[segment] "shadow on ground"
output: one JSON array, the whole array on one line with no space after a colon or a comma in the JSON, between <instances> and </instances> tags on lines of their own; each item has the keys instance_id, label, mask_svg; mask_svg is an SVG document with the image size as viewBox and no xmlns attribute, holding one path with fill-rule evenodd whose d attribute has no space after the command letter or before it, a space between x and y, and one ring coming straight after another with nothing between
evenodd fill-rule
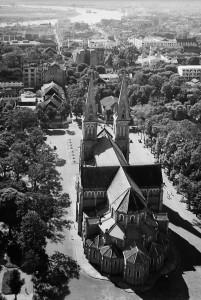
<instances>
[{"instance_id":1,"label":"shadow on ground","mask_svg":"<svg viewBox=\"0 0 201 300\"><path fill-rule=\"evenodd\" d=\"M179 214L165 205L163 205L163 211L168 213L169 221L176 226L178 226L184 229L194 235L200 238L201 238L201 233L197 230L196 229L193 224L188 221L183 219Z\"/></svg>"},{"instance_id":2,"label":"shadow on ground","mask_svg":"<svg viewBox=\"0 0 201 300\"><path fill-rule=\"evenodd\" d=\"M151 290L144 293L136 293L144 300L159 300L157 299L170 300L174 299L181 300L186 300L190 298L189 293L188 287L183 277L183 273L190 271L196 271L195 266L201 266L201 253L193 246L187 241L175 232L170 230L171 243L173 243L177 250L180 259L180 263L179 267L176 272L168 277L162 277Z\"/></svg>"}]
</instances>

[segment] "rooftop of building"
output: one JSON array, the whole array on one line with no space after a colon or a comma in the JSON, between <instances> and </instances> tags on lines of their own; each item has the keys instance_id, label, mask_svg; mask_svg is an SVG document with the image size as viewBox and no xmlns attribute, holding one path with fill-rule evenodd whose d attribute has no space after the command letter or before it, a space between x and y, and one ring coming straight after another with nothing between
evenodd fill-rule
<instances>
[{"instance_id":1,"label":"rooftop of building","mask_svg":"<svg viewBox=\"0 0 201 300\"><path fill-rule=\"evenodd\" d=\"M180 70L187 69L201 69L201 65L180 65L182 66L178 66L179 71Z\"/></svg>"}]
</instances>

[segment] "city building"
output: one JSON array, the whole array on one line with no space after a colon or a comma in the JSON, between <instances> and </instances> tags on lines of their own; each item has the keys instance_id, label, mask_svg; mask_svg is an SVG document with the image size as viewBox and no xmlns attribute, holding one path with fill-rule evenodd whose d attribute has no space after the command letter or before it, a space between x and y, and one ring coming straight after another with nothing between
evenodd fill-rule
<instances>
[{"instance_id":1,"label":"city building","mask_svg":"<svg viewBox=\"0 0 201 300\"><path fill-rule=\"evenodd\" d=\"M118 104L118 98L113 96L109 96L104 98L100 101L101 104L101 108L102 114L104 117L106 121L112 121L113 119L113 111L116 105L117 102Z\"/></svg>"},{"instance_id":2,"label":"city building","mask_svg":"<svg viewBox=\"0 0 201 300\"><path fill-rule=\"evenodd\" d=\"M176 41L178 45L183 47L186 46L197 46L198 44L195 37L191 38L177 38Z\"/></svg>"},{"instance_id":3,"label":"city building","mask_svg":"<svg viewBox=\"0 0 201 300\"><path fill-rule=\"evenodd\" d=\"M19 98L20 90L17 88L5 87L7 88L3 87L5 88L0 89L0 97L1 107L3 107L7 105L8 104L13 105L11 106L15 107L17 102Z\"/></svg>"},{"instance_id":4,"label":"city building","mask_svg":"<svg viewBox=\"0 0 201 300\"><path fill-rule=\"evenodd\" d=\"M52 64L46 66L43 73L43 82L46 83L53 81L61 86L65 86L66 82L66 68L57 64L58 63L53 62Z\"/></svg>"},{"instance_id":5,"label":"city building","mask_svg":"<svg viewBox=\"0 0 201 300\"><path fill-rule=\"evenodd\" d=\"M73 53L73 59L77 64L86 63L91 66L94 66L105 63L104 62L104 49L102 48L97 48L93 49L85 49L75 50Z\"/></svg>"},{"instance_id":6,"label":"city building","mask_svg":"<svg viewBox=\"0 0 201 300\"><path fill-rule=\"evenodd\" d=\"M119 99L114 108L113 123L113 133L104 128L98 133L97 106L94 95L93 77L91 76L82 122L82 136L80 151L80 172L77 184L77 196L76 217L78 224L78 232L82 237L85 254L90 263L97 265L100 271L109 274L120 274L124 281L132 285L142 285L150 275L152 271L159 270L163 265L168 249L168 219L167 214L161 213L163 201L163 185L162 174L160 165L129 165L129 158L130 153L129 146L130 141L129 136L130 111L127 96L126 76L123 79Z\"/></svg>"},{"instance_id":7,"label":"city building","mask_svg":"<svg viewBox=\"0 0 201 300\"><path fill-rule=\"evenodd\" d=\"M19 88L19 89L23 88L24 84L23 86L23 82L0 82L0 88Z\"/></svg>"},{"instance_id":8,"label":"city building","mask_svg":"<svg viewBox=\"0 0 201 300\"><path fill-rule=\"evenodd\" d=\"M120 44L120 42L118 41L114 41L107 39L93 39L93 38L88 40L88 47L91 48L112 48L116 46L119 46Z\"/></svg>"},{"instance_id":9,"label":"city building","mask_svg":"<svg viewBox=\"0 0 201 300\"><path fill-rule=\"evenodd\" d=\"M25 63L23 66L23 83L25 88L32 88L36 89L40 87L42 83L43 77L43 66L42 64L30 63L31 64Z\"/></svg>"},{"instance_id":10,"label":"city building","mask_svg":"<svg viewBox=\"0 0 201 300\"><path fill-rule=\"evenodd\" d=\"M8 42L3 42L6 44L10 46L13 46L23 48L23 49L36 46L41 46L41 43L37 41L32 41L26 40L20 41L16 40L12 40Z\"/></svg>"},{"instance_id":11,"label":"city building","mask_svg":"<svg viewBox=\"0 0 201 300\"><path fill-rule=\"evenodd\" d=\"M30 91L25 91L27 92L22 93L19 98L17 102L17 107L21 108L25 108L36 109L38 101L37 103L37 101L36 94Z\"/></svg>"},{"instance_id":12,"label":"city building","mask_svg":"<svg viewBox=\"0 0 201 300\"><path fill-rule=\"evenodd\" d=\"M143 67L149 67L153 68L158 66L160 62L169 63L171 62L171 60L165 56L160 54L158 51L154 56L152 53L152 47L150 47L150 49L149 56L146 57L145 58L143 54L139 56L135 63L137 65L139 65Z\"/></svg>"},{"instance_id":13,"label":"city building","mask_svg":"<svg viewBox=\"0 0 201 300\"><path fill-rule=\"evenodd\" d=\"M186 65L182 66L178 66L178 72L180 76L187 80L190 80L194 78L200 80L201 76L201 65Z\"/></svg>"},{"instance_id":14,"label":"city building","mask_svg":"<svg viewBox=\"0 0 201 300\"><path fill-rule=\"evenodd\" d=\"M147 37L143 38L133 38L128 40L133 43L136 47L138 49L148 47L153 47L170 48L178 48L178 45L176 39L168 39L160 37Z\"/></svg>"}]
</instances>

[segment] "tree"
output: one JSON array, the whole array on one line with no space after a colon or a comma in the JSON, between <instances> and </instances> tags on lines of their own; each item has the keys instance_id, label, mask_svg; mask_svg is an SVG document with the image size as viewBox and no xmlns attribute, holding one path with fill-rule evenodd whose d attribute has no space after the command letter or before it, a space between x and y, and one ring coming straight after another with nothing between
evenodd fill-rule
<instances>
[{"instance_id":1,"label":"tree","mask_svg":"<svg viewBox=\"0 0 201 300\"><path fill-rule=\"evenodd\" d=\"M7 126L11 128L16 132L18 130L22 131L25 129L29 130L30 129L36 127L38 122L36 112L31 110L32 109L26 108L18 110L16 110L12 111L7 117L6 122Z\"/></svg>"},{"instance_id":2,"label":"tree","mask_svg":"<svg viewBox=\"0 0 201 300\"><path fill-rule=\"evenodd\" d=\"M17 296L20 292L23 285L24 285L25 281L24 279L21 279L20 272L16 269L15 269L10 272L10 276L7 281L8 286L10 287L11 291L15 296L15 298L13 299L17 300Z\"/></svg>"},{"instance_id":3,"label":"tree","mask_svg":"<svg viewBox=\"0 0 201 300\"><path fill-rule=\"evenodd\" d=\"M198 56L193 56L187 59L187 65L200 65L200 57Z\"/></svg>"},{"instance_id":4,"label":"tree","mask_svg":"<svg viewBox=\"0 0 201 300\"><path fill-rule=\"evenodd\" d=\"M89 67L88 66L86 63L82 63L78 65L77 68L78 72L82 73L81 72L85 69Z\"/></svg>"},{"instance_id":5,"label":"tree","mask_svg":"<svg viewBox=\"0 0 201 300\"><path fill-rule=\"evenodd\" d=\"M135 73L134 77L133 82L140 85L144 85L147 84L148 80L147 79L147 75L142 72L139 72L139 71Z\"/></svg>"},{"instance_id":6,"label":"tree","mask_svg":"<svg viewBox=\"0 0 201 300\"><path fill-rule=\"evenodd\" d=\"M164 81L163 77L159 75L155 74L153 75L149 78L148 83L155 88L155 89L160 90Z\"/></svg>"},{"instance_id":7,"label":"tree","mask_svg":"<svg viewBox=\"0 0 201 300\"><path fill-rule=\"evenodd\" d=\"M77 120L77 117L81 115L83 112L83 106L82 99L76 99L78 100L74 101L72 108L72 111L76 117Z\"/></svg>"},{"instance_id":8,"label":"tree","mask_svg":"<svg viewBox=\"0 0 201 300\"><path fill-rule=\"evenodd\" d=\"M62 299L70 293L68 285L70 280L74 278L79 279L79 272L80 268L77 264L72 258L65 255L63 253L55 252L49 259L48 267L47 271L42 274L34 274L33 279L34 287L36 295L36 299L42 299L40 298L51 300Z\"/></svg>"},{"instance_id":9,"label":"tree","mask_svg":"<svg viewBox=\"0 0 201 300\"><path fill-rule=\"evenodd\" d=\"M161 91L165 96L165 98L167 99L168 103L172 98L173 97L172 88L169 82L165 82L162 86Z\"/></svg>"},{"instance_id":10,"label":"tree","mask_svg":"<svg viewBox=\"0 0 201 300\"><path fill-rule=\"evenodd\" d=\"M70 207L70 203L69 195L65 193L57 197L54 197L50 194L43 194L38 192L36 193L31 193L27 194L28 197L23 198L18 205L18 212L17 210L18 217L22 218L26 216L29 211L33 211L37 213L40 218L47 226L47 235L50 240L54 242L62 241L64 237L62 234L63 228L70 228L70 221L68 221L63 217L66 213L66 208Z\"/></svg>"},{"instance_id":11,"label":"tree","mask_svg":"<svg viewBox=\"0 0 201 300\"><path fill-rule=\"evenodd\" d=\"M18 207L17 203L22 200L25 196L24 194L17 191L16 189L12 188L5 188L0 190L0 222L2 222L9 227L9 235L12 236L12 232L19 226L20 222L20 221L17 215L17 211Z\"/></svg>"},{"instance_id":12,"label":"tree","mask_svg":"<svg viewBox=\"0 0 201 300\"><path fill-rule=\"evenodd\" d=\"M96 66L96 71L100 74L105 74L106 72L105 67L100 65L98 66Z\"/></svg>"}]
</instances>

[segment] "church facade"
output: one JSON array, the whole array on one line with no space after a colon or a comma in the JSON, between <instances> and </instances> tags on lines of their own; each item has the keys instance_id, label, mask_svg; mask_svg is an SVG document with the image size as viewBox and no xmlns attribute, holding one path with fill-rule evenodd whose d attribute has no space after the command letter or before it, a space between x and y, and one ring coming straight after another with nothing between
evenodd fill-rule
<instances>
[{"instance_id":1,"label":"church facade","mask_svg":"<svg viewBox=\"0 0 201 300\"><path fill-rule=\"evenodd\" d=\"M169 221L167 215L161 212L163 201L163 183L160 165L155 164L149 165L129 165L130 146L129 134L130 110L127 95L126 77L123 78L119 99L114 109L113 122L113 133L104 127L98 134L97 106L95 102L93 80L93 76L91 75L82 123L83 138L81 142L80 153L80 172L77 187L76 220L78 224L78 232L83 240L84 252L90 263L98 265L101 272L109 274L121 274L125 282L134 285L143 284L149 276L151 271L158 270L162 267L168 250L168 227Z\"/></svg>"}]
</instances>

